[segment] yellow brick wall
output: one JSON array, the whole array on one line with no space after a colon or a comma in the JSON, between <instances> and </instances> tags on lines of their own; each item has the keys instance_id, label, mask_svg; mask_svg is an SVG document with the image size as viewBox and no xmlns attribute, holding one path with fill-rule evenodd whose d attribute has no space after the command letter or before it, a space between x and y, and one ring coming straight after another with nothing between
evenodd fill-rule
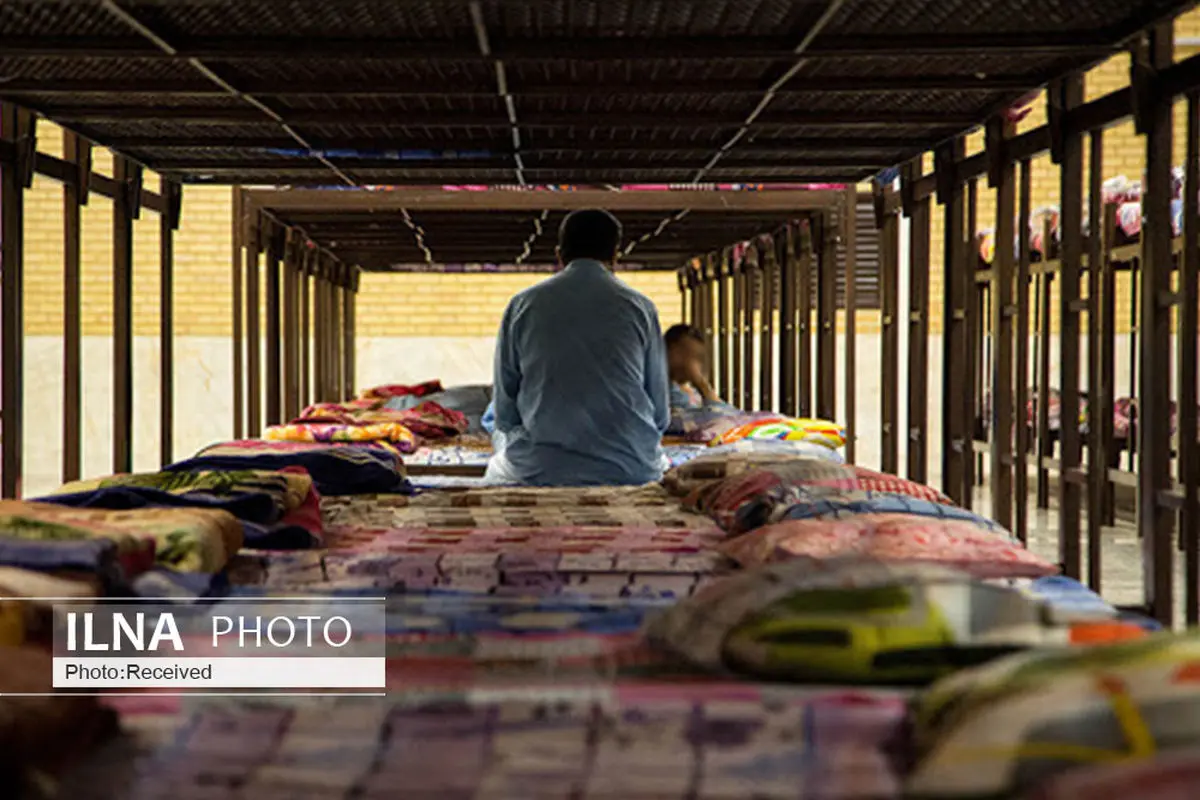
<instances>
[{"instance_id":1,"label":"yellow brick wall","mask_svg":"<svg viewBox=\"0 0 1200 800\"><path fill-rule=\"evenodd\" d=\"M494 333L507 298L541 278L533 275L404 275L368 275L363 283L358 318L360 336L486 336ZM229 336L231 328L230 278L232 195L230 188L187 186L184 191L183 216L175 247L176 333L183 336ZM60 335L62 330L62 186L40 176L26 196L26 332L31 335ZM111 200L94 194L83 211L83 334L108 335L112 327L111 266ZM155 335L158 331L158 215L147 211L135 225L134 261L135 335ZM1127 122L1104 133L1104 177L1122 174L1138 180L1143 172L1144 144ZM628 272L625 278L657 303L664 326L679 320L680 302L673 274ZM941 208L933 203L930 289L932 330L941 331L943 277ZM1088 100L1126 86L1128 82L1129 57L1120 55L1093 69L1085 79ZM1032 162L1033 207L1058 202L1058 172L1045 155ZM980 180L978 218L980 228L995 226L994 193ZM61 155L61 133L54 125L39 125L40 150ZM1129 281L1124 275L1118 280L1118 323L1123 331L1129 328ZM1178 36L1200 36L1199 10L1183 16L1175 23ZM1024 130L1045 123L1045 97L1041 97L1019 129ZM878 313L859 312L857 330L865 333L879 330ZM111 175L111 156L98 148L93 159L96 171ZM983 148L982 132L968 138L969 153ZM1183 163L1183 136L1175 136L1175 163ZM1177 131L1183 132L1182 102L1176 108ZM157 190L158 177L147 173L146 187ZM1196 49L1180 47L1177 57L1193 55ZM932 158L926 155L926 170L932 167ZM1057 318L1058 297L1052 301Z\"/></svg>"},{"instance_id":2,"label":"yellow brick wall","mask_svg":"<svg viewBox=\"0 0 1200 800\"><path fill-rule=\"evenodd\" d=\"M544 279L546 275L523 274L464 275L407 273L403 274L365 274L360 289L357 314L357 332L359 336L490 336L495 334L507 302L516 293ZM620 274L623 279L654 301L659 311L661 324L665 326L678 322L681 304L675 274L660 272L631 272Z\"/></svg>"}]
</instances>

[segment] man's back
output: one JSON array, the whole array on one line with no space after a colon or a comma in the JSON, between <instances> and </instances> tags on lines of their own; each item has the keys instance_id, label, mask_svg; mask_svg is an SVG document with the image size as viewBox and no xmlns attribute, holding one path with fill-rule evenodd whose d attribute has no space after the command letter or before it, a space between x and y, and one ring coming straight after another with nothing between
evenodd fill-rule
<instances>
[{"instance_id":1,"label":"man's back","mask_svg":"<svg viewBox=\"0 0 1200 800\"><path fill-rule=\"evenodd\" d=\"M580 259L571 263L563 272L514 297L505 313L496 354L495 396L497 428L505 434L505 456L519 481L540 485L645 483L660 475L660 436L670 420L665 356L656 312L650 300L618 280L600 262Z\"/></svg>"}]
</instances>

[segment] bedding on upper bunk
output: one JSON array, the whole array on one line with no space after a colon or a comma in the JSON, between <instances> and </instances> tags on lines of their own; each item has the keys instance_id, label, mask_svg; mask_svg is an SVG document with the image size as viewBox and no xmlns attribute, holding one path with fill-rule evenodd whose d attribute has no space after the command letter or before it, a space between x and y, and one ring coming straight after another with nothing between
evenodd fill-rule
<instances>
[{"instance_id":1,"label":"bedding on upper bunk","mask_svg":"<svg viewBox=\"0 0 1200 800\"><path fill-rule=\"evenodd\" d=\"M406 479L402 457L397 448L382 442L343 444L327 444L241 440L209 446L194 457L167 467L166 471L279 470L289 467L301 467L308 472L321 495L342 495L392 492L403 493L412 491Z\"/></svg>"}]
</instances>

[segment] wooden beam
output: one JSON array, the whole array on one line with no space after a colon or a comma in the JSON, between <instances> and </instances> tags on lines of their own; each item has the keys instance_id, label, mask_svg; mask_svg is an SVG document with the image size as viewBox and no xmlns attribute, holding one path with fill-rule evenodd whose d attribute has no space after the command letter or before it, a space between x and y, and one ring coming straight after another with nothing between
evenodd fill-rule
<instances>
[{"instance_id":1,"label":"wooden beam","mask_svg":"<svg viewBox=\"0 0 1200 800\"><path fill-rule=\"evenodd\" d=\"M1083 486L1072 476L1081 466L1082 441L1079 432L1078 408L1080 401L1080 273L1083 255L1082 224L1083 192L1083 141L1081 132L1065 129L1060 134L1062 145L1060 200L1061 209L1060 334L1060 443L1059 518L1060 554L1065 575L1077 579L1082 577L1081 510ZM1053 101L1065 109L1071 109L1083 102L1083 75L1076 73L1062 80Z\"/></svg>"},{"instance_id":2,"label":"wooden beam","mask_svg":"<svg viewBox=\"0 0 1200 800\"><path fill-rule=\"evenodd\" d=\"M789 225L782 235L775 238L773 243L776 249L776 262L780 268L779 325L779 359L780 413L792 416L799 416L797 389L798 332L797 327L797 273L792 244L792 231Z\"/></svg>"},{"instance_id":3,"label":"wooden beam","mask_svg":"<svg viewBox=\"0 0 1200 800\"><path fill-rule=\"evenodd\" d=\"M64 483L78 480L82 473L82 334L81 325L82 309L81 258L82 252L81 209L84 191L80 190L80 181L70 181L63 184L64 257L63 262L63 304L64 319L63 342L64 353L63 372L63 452L62 479ZM63 159L74 165L87 167L90 163L90 145L71 131L63 131Z\"/></svg>"},{"instance_id":4,"label":"wooden beam","mask_svg":"<svg viewBox=\"0 0 1200 800\"><path fill-rule=\"evenodd\" d=\"M118 194L113 203L112 253L113 309L113 472L128 473L133 469L133 279L133 225L136 196L133 183L140 180L139 170L130 162L119 155L113 158L113 175L118 187Z\"/></svg>"},{"instance_id":5,"label":"wooden beam","mask_svg":"<svg viewBox=\"0 0 1200 800\"><path fill-rule=\"evenodd\" d=\"M929 315L930 301L929 281L931 244L931 217L930 198L926 197L915 202L914 212L910 220L909 265L910 276L908 341L907 478L924 484L927 480L928 440L928 380Z\"/></svg>"},{"instance_id":6,"label":"wooden beam","mask_svg":"<svg viewBox=\"0 0 1200 800\"><path fill-rule=\"evenodd\" d=\"M20 177L25 168L20 161L27 150L19 145L27 130L28 114L10 103L0 103L0 142L11 145L0 164L0 431L2 438L0 445L0 496L7 499L19 498L22 492L24 349L23 300L23 231L24 187Z\"/></svg>"},{"instance_id":7,"label":"wooden beam","mask_svg":"<svg viewBox=\"0 0 1200 800\"><path fill-rule=\"evenodd\" d=\"M969 378L966 359L967 334L965 300L968 291L973 290L973 278L964 262L965 215L963 185L954 173L954 162L962 157L965 149L961 137L940 153L950 157L939 159L939 200L944 206L943 256L944 272L943 355L942 477L944 494L962 505L965 463L970 457L968 446L968 423L962 401Z\"/></svg>"},{"instance_id":8,"label":"wooden beam","mask_svg":"<svg viewBox=\"0 0 1200 800\"><path fill-rule=\"evenodd\" d=\"M1167 378L1171 372L1171 309L1162 302L1171 295L1172 247L1171 221L1173 120L1171 99L1156 89L1157 72L1171 65L1173 57L1173 34L1170 22L1145 33L1135 48L1133 81L1136 89L1144 74L1146 91L1135 122L1146 138L1146 186L1143 196L1144 221L1142 235L1140 379L1137 429L1139 436L1138 471L1138 525L1144 550L1146 600L1154 618L1169 628L1174 622L1173 573L1174 546L1172 526L1174 512L1162 502L1163 493L1171 488L1170 388ZM1178 410L1180 414L1195 415L1195 406ZM1064 295L1069 265L1064 257ZM1063 226L1069 224L1064 213Z\"/></svg>"},{"instance_id":9,"label":"wooden beam","mask_svg":"<svg viewBox=\"0 0 1200 800\"><path fill-rule=\"evenodd\" d=\"M1103 529L1107 521L1104 516L1110 485L1107 474L1109 451L1104 436L1106 424L1111 427L1112 411L1105 399L1110 390L1105 384L1104 339L1115 335L1115 331L1105 329L1107 298L1106 277L1111 271L1106 212L1103 197L1103 130L1092 131L1089 138L1088 179L1088 260L1087 265L1088 301L1087 352L1088 369L1087 492L1087 520L1088 586L1099 594L1101 590Z\"/></svg>"},{"instance_id":10,"label":"wooden beam","mask_svg":"<svg viewBox=\"0 0 1200 800\"><path fill-rule=\"evenodd\" d=\"M775 399L774 375L775 371L774 358L775 327L774 320L775 311L778 306L778 279L779 275L772 241L763 242L760 238L755 244L759 251L760 274L762 286L761 297L759 363L759 409L765 411L778 410Z\"/></svg>"},{"instance_id":11,"label":"wooden beam","mask_svg":"<svg viewBox=\"0 0 1200 800\"><path fill-rule=\"evenodd\" d=\"M174 252L174 233L178 229L182 198L182 191L179 185L163 178L161 182L161 195L168 200L168 212L160 215L160 432L160 462L164 467L174 462Z\"/></svg>"},{"instance_id":12,"label":"wooden beam","mask_svg":"<svg viewBox=\"0 0 1200 800\"><path fill-rule=\"evenodd\" d=\"M1015 499L1014 532L1023 545L1028 542L1028 470L1027 459L1030 443L1030 428L1027 410L1029 399L1029 280L1031 257L1030 225L1031 219L1032 189L1031 164L1029 158L1020 161L1018 193L1018 218L1017 227L1019 246L1015 285L1016 289L1014 408L1015 420L1015 453L1013 490Z\"/></svg>"},{"instance_id":13,"label":"wooden beam","mask_svg":"<svg viewBox=\"0 0 1200 800\"><path fill-rule=\"evenodd\" d=\"M234 438L238 440L244 438L246 427L246 390L245 345L243 335L243 325L245 317L244 289L244 263L246 258L245 239L246 221L244 217L243 188L236 186L232 190L232 257L231 261L232 303L232 372L233 428Z\"/></svg>"},{"instance_id":14,"label":"wooden beam","mask_svg":"<svg viewBox=\"0 0 1200 800\"><path fill-rule=\"evenodd\" d=\"M529 211L540 213L546 206L546 193L529 191L451 191L431 187L398 189L384 192L360 191L333 191L314 189L247 190L248 201L255 208L266 208L278 213L295 212L328 212L411 211ZM614 212L629 211L675 212L685 208L691 211L757 212L768 211L796 212L829 208L841 201L841 190L787 190L752 192L722 192L683 190L624 192L582 189L554 195L555 208L565 211L587 208L603 208Z\"/></svg>"},{"instance_id":15,"label":"wooden beam","mask_svg":"<svg viewBox=\"0 0 1200 800\"><path fill-rule=\"evenodd\" d=\"M487 57L480 53L474 40L370 38L240 37L187 37L167 52L137 36L1 36L0 49L9 58L67 57L101 59L202 60L223 61L293 59L359 59L428 62L448 61L489 63L490 59L517 62L554 60L588 61L731 60L761 62L789 62L795 59L795 41L789 36L658 37L646 39L585 38L494 41ZM858 36L821 36L804 50L805 59L950 56L959 55L976 56L987 53L1098 56L1110 52L1120 35L1085 35L1070 30L1031 34L930 34Z\"/></svg>"},{"instance_id":16,"label":"wooden beam","mask_svg":"<svg viewBox=\"0 0 1200 800\"><path fill-rule=\"evenodd\" d=\"M900 430L898 407L899 379L899 274L898 267L899 245L899 219L896 213L884 214L879 232L879 275L881 298L881 447L881 471L898 475L899 434Z\"/></svg>"},{"instance_id":17,"label":"wooden beam","mask_svg":"<svg viewBox=\"0 0 1200 800\"><path fill-rule=\"evenodd\" d=\"M932 74L918 75L829 77L814 85L793 85L775 90L777 96L805 96L825 94L862 94L923 91L986 92L1012 92L1038 88L1038 79L1028 74ZM244 93L260 97L316 98L491 98L496 96L496 84L465 82L374 84L341 80L319 80L298 84L280 79L240 79L237 87ZM521 97L668 97L684 95L761 95L766 88L762 81L751 79L724 79L685 83L666 81L600 83L548 81L510 83L510 92ZM2 93L9 98L56 96L112 92L119 86L111 80L90 78L45 80L18 77L3 83ZM227 97L229 93L209 81L192 79L135 78L120 81L119 88L123 95L170 95L174 97ZM287 139L288 146L295 146L294 140Z\"/></svg>"},{"instance_id":18,"label":"wooden beam","mask_svg":"<svg viewBox=\"0 0 1200 800\"><path fill-rule=\"evenodd\" d=\"M255 212L244 216L247 228L245 236L247 243L245 278L246 282L245 300L246 304L246 368L248 376L247 383L247 438L259 438L262 432L262 339L260 323L261 315L261 285L260 260L263 249L263 236L261 215Z\"/></svg>"},{"instance_id":19,"label":"wooden beam","mask_svg":"<svg viewBox=\"0 0 1200 800\"><path fill-rule=\"evenodd\" d=\"M856 313L857 298L856 294L857 274L857 189L853 185L845 188L844 203L841 210L841 234L844 256L844 345L845 375L843 380L845 425L846 434L845 457L850 463L854 463L856 451Z\"/></svg>"},{"instance_id":20,"label":"wooden beam","mask_svg":"<svg viewBox=\"0 0 1200 800\"><path fill-rule=\"evenodd\" d=\"M272 226L266 235L265 290L266 399L265 404L266 413L265 420L267 427L283 423L283 345L282 314L281 272L284 255L286 230Z\"/></svg>"},{"instance_id":21,"label":"wooden beam","mask_svg":"<svg viewBox=\"0 0 1200 800\"><path fill-rule=\"evenodd\" d=\"M1014 361L1014 318L1016 311L1013 280L1015 263L1014 242L1018 233L1014 230L1014 218L1016 214L1016 178L1014 165L1006 143L1015 133L1015 124L996 118L988 127L988 153L994 160L993 180L996 190L995 250L991 288L991 328L994 344L991 382L992 388L991 421L990 486L992 497L991 516L1005 530L1012 530L1013 486L1014 461L1012 447L1014 418L1013 405Z\"/></svg>"},{"instance_id":22,"label":"wooden beam","mask_svg":"<svg viewBox=\"0 0 1200 800\"><path fill-rule=\"evenodd\" d=\"M1197 393L1198 357L1197 337L1185 332L1200 330L1200 216L1200 193L1187 190L1184 194L1184 242L1179 283L1181 305L1178 323L1179 339L1179 373L1180 384L1178 428L1179 436L1179 471L1184 495L1180 518L1180 530L1185 556L1185 620L1189 628L1200 623L1200 433L1197 422L1197 408L1200 403ZM1185 186L1200 187L1200 95L1193 93L1187 99Z\"/></svg>"},{"instance_id":23,"label":"wooden beam","mask_svg":"<svg viewBox=\"0 0 1200 800\"><path fill-rule=\"evenodd\" d=\"M819 242L820 249L817 264L817 391L816 414L820 419L833 420L837 417L836 310L836 281L838 230L831 215L827 214L823 220Z\"/></svg>"}]
</instances>

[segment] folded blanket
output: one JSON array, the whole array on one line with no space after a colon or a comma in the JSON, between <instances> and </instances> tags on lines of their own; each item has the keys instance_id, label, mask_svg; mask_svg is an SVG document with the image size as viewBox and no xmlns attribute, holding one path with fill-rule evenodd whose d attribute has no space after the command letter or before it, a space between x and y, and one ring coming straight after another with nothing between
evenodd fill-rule
<instances>
[{"instance_id":1,"label":"folded blanket","mask_svg":"<svg viewBox=\"0 0 1200 800\"><path fill-rule=\"evenodd\" d=\"M371 442L378 441L391 443L403 452L411 452L416 449L416 437L413 431L403 424L396 423L349 424L315 421L304 421L286 425L270 426L264 431L263 438L268 441L327 443Z\"/></svg>"},{"instance_id":2,"label":"folded blanket","mask_svg":"<svg viewBox=\"0 0 1200 800\"><path fill-rule=\"evenodd\" d=\"M42 541L12 538L0 535L0 565L71 577L80 576L97 582L107 589L123 588L128 568L135 574L148 568L140 552L136 561L124 564L116 542L108 539L87 539Z\"/></svg>"},{"instance_id":3,"label":"folded blanket","mask_svg":"<svg viewBox=\"0 0 1200 800\"><path fill-rule=\"evenodd\" d=\"M127 576L131 577L157 563L182 571L216 572L222 568L241 546L243 540L241 526L233 516L224 511L198 508L149 508L121 511L71 508L48 503L4 501L0 503L0 537L36 541L68 541L90 539L108 539L116 543Z\"/></svg>"},{"instance_id":4,"label":"folded blanket","mask_svg":"<svg viewBox=\"0 0 1200 800\"><path fill-rule=\"evenodd\" d=\"M78 507L125 509L160 506L207 507L226 511L241 519L264 524L274 523L304 502L312 487L312 478L302 469L292 468L284 471L230 470L178 471L118 475L92 480L72 482L40 500Z\"/></svg>"},{"instance_id":5,"label":"folded blanket","mask_svg":"<svg viewBox=\"0 0 1200 800\"><path fill-rule=\"evenodd\" d=\"M333 444L245 440L214 445L202 451L195 457L170 466L167 471L222 470L279 470L289 467L303 467L309 474L321 495L337 495L383 493L411 493L411 488L406 480L402 456L397 448L385 442L362 442L351 444Z\"/></svg>"}]
</instances>

